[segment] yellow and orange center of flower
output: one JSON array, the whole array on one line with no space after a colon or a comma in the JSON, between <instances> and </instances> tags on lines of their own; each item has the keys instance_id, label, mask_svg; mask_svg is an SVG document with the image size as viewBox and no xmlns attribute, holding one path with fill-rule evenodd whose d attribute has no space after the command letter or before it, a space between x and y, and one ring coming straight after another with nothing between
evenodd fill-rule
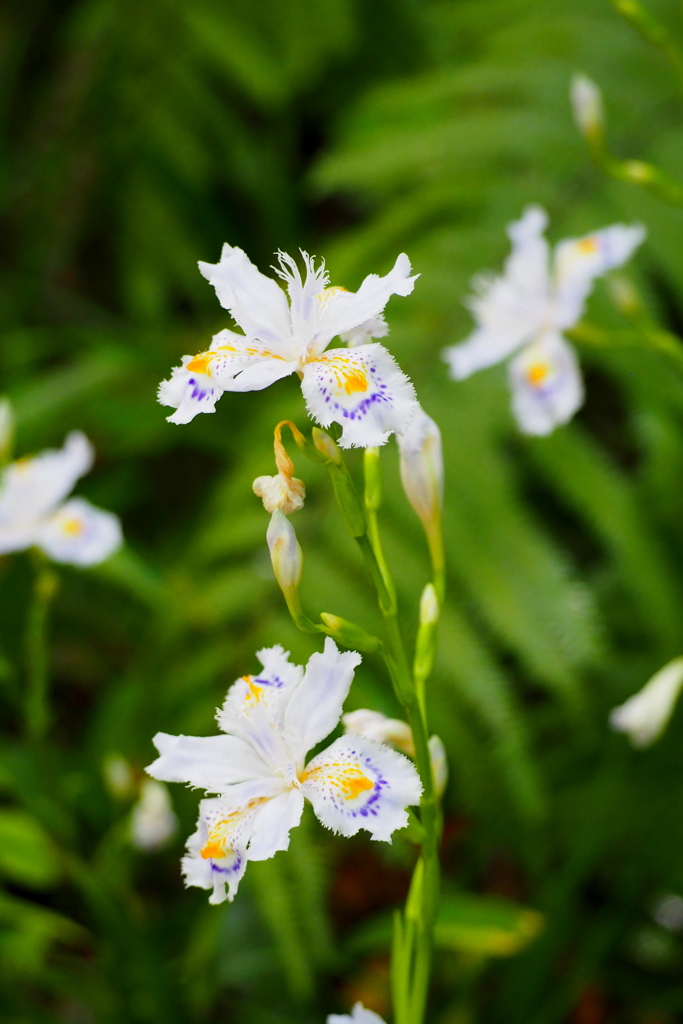
<instances>
[{"instance_id":1,"label":"yellow and orange center of flower","mask_svg":"<svg viewBox=\"0 0 683 1024\"><path fill-rule=\"evenodd\" d=\"M578 247L581 253L585 255L589 255L598 251L599 247L599 241L593 236L589 236L578 241Z\"/></svg>"},{"instance_id":2,"label":"yellow and orange center of flower","mask_svg":"<svg viewBox=\"0 0 683 1024\"><path fill-rule=\"evenodd\" d=\"M551 368L549 363L538 361L531 364L526 371L526 377L529 384L533 387L541 387L551 372Z\"/></svg>"},{"instance_id":3,"label":"yellow and orange center of flower","mask_svg":"<svg viewBox=\"0 0 683 1024\"><path fill-rule=\"evenodd\" d=\"M70 517L62 521L61 526L62 531L66 534L73 537L80 536L84 531L85 527L83 521L75 517Z\"/></svg>"},{"instance_id":4,"label":"yellow and orange center of flower","mask_svg":"<svg viewBox=\"0 0 683 1024\"><path fill-rule=\"evenodd\" d=\"M317 778L336 788L340 789L344 799L349 800L355 799L362 793L374 788L374 784L355 764L335 762L328 765L320 766L309 771L305 771L299 776L302 783L308 780Z\"/></svg>"}]
</instances>

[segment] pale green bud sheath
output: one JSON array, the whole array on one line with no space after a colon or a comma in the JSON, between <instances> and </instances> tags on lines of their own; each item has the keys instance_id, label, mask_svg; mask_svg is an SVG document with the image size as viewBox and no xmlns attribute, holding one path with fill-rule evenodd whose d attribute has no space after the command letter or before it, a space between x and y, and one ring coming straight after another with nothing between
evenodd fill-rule
<instances>
[{"instance_id":1,"label":"pale green bud sheath","mask_svg":"<svg viewBox=\"0 0 683 1024\"><path fill-rule=\"evenodd\" d=\"M2 397L0 400L0 468L11 461L14 443L14 435L15 419L12 406L8 398Z\"/></svg>"},{"instance_id":2,"label":"pale green bud sheath","mask_svg":"<svg viewBox=\"0 0 683 1024\"><path fill-rule=\"evenodd\" d=\"M297 623L304 618L298 592L303 566L303 554L292 525L284 513L277 509L273 512L267 532L267 537L274 573L293 619Z\"/></svg>"},{"instance_id":3,"label":"pale green bud sheath","mask_svg":"<svg viewBox=\"0 0 683 1024\"><path fill-rule=\"evenodd\" d=\"M414 663L414 674L415 684L421 711L425 716L426 688L426 681L431 673L435 661L437 644L437 627L439 616L439 604L434 586L430 583L425 586L421 597L419 625L417 636Z\"/></svg>"},{"instance_id":4,"label":"pale green bud sheath","mask_svg":"<svg viewBox=\"0 0 683 1024\"><path fill-rule=\"evenodd\" d=\"M406 496L423 524L430 552L437 596L442 600L445 587L442 527L442 514L444 471L441 434L438 425L419 406L404 433L398 437L401 479Z\"/></svg>"},{"instance_id":5,"label":"pale green bud sheath","mask_svg":"<svg viewBox=\"0 0 683 1024\"><path fill-rule=\"evenodd\" d=\"M336 641L351 649L371 653L378 651L381 646L381 642L379 638L370 634L357 624L343 618L330 613L322 612L320 616L325 628L325 633Z\"/></svg>"},{"instance_id":6,"label":"pale green bud sheath","mask_svg":"<svg viewBox=\"0 0 683 1024\"><path fill-rule=\"evenodd\" d=\"M602 138L605 118L601 91L594 81L584 74L576 73L571 80L570 96L574 120L577 126L586 139L593 144L601 142Z\"/></svg>"}]
</instances>

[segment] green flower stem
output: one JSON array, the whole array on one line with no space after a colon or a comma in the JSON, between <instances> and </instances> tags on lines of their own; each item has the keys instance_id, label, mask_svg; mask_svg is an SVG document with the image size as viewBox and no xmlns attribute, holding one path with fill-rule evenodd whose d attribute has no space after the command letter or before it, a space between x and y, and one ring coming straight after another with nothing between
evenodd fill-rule
<instances>
[{"instance_id":1,"label":"green flower stem","mask_svg":"<svg viewBox=\"0 0 683 1024\"><path fill-rule=\"evenodd\" d=\"M577 343L593 347L603 348L619 346L624 347L650 347L666 356L676 364L683 373L683 344L677 336L660 328L656 325L641 322L636 329L613 331L606 330L581 322L565 332L568 337Z\"/></svg>"},{"instance_id":2,"label":"green flower stem","mask_svg":"<svg viewBox=\"0 0 683 1024\"><path fill-rule=\"evenodd\" d=\"M650 13L638 0L610 0L611 4L629 23L642 38L655 47L663 54L677 74L682 85L683 83L683 55L676 45L673 35L659 22Z\"/></svg>"},{"instance_id":3,"label":"green flower stem","mask_svg":"<svg viewBox=\"0 0 683 1024\"><path fill-rule=\"evenodd\" d=\"M424 830L421 859L417 863L402 927L396 929L394 947L399 954L391 972L394 976L396 1024L421 1024L424 1016L429 986L433 932L437 909L440 871L439 856L439 843L441 831L441 816L433 779L428 743L428 731L424 702L420 699L405 651L398 622L396 592L392 577L382 548L377 515L381 502L381 481L378 449L367 449L364 458L366 484L364 505L367 523L367 536L357 538L377 589L379 607L385 623L386 637L383 654L398 698L403 705L413 734L416 764L424 787L420 805L422 826Z\"/></svg>"},{"instance_id":4,"label":"green flower stem","mask_svg":"<svg viewBox=\"0 0 683 1024\"><path fill-rule=\"evenodd\" d=\"M48 563L42 562L37 566L31 603L28 612L25 637L25 647L27 682L25 712L26 733L31 740L40 740L45 734L49 724L48 691L49 678L48 629L49 609L58 585L58 577Z\"/></svg>"},{"instance_id":5,"label":"green flower stem","mask_svg":"<svg viewBox=\"0 0 683 1024\"><path fill-rule=\"evenodd\" d=\"M442 823L441 812L432 774L424 700L420 699L413 674L409 664L398 623L396 589L382 548L377 514L381 503L381 482L378 450L371 449L365 452L365 494L361 502L341 452L331 439L318 430L314 432L316 448L325 453L336 499L349 532L357 541L376 589L379 607L385 625L385 636L379 649L384 657L396 695L403 707L413 735L416 765L423 787L420 809L420 833L421 855L414 870L410 892L404 913L396 916L392 957L392 991L396 1024L423 1024L429 986L434 926L437 912L440 874L439 847ZM435 536L430 546L435 572L435 591L443 593L443 552L441 540ZM423 689L426 676L421 681Z\"/></svg>"}]
</instances>

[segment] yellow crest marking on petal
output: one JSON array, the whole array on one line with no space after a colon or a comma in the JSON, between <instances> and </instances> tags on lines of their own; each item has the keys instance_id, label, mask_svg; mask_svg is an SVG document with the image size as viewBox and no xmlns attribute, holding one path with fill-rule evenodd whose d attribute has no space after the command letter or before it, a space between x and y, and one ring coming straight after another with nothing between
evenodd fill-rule
<instances>
[{"instance_id":1,"label":"yellow crest marking on petal","mask_svg":"<svg viewBox=\"0 0 683 1024\"><path fill-rule=\"evenodd\" d=\"M595 236L589 236L578 241L578 247L581 253L587 255L595 253L599 250L599 242Z\"/></svg>"},{"instance_id":2,"label":"yellow crest marking on petal","mask_svg":"<svg viewBox=\"0 0 683 1024\"><path fill-rule=\"evenodd\" d=\"M203 859L219 859L234 851L230 843L230 835L236 824L256 807L268 801L271 797L259 797L250 801L242 807L238 808L219 821L215 823L209 834L208 840L200 852Z\"/></svg>"},{"instance_id":3,"label":"yellow crest marking on petal","mask_svg":"<svg viewBox=\"0 0 683 1024\"><path fill-rule=\"evenodd\" d=\"M84 532L85 528L83 521L75 517L70 517L61 522L61 528L64 533L70 536L79 536Z\"/></svg>"},{"instance_id":4,"label":"yellow crest marking on petal","mask_svg":"<svg viewBox=\"0 0 683 1024\"><path fill-rule=\"evenodd\" d=\"M300 776L300 782L305 782L308 778L321 777L328 784L341 790L341 794L345 800L355 799L363 792L373 789L375 784L352 762L341 763L335 761L334 763L317 767L309 771L304 771Z\"/></svg>"},{"instance_id":5,"label":"yellow crest marking on petal","mask_svg":"<svg viewBox=\"0 0 683 1024\"><path fill-rule=\"evenodd\" d=\"M222 846L216 842L209 840L201 850L201 857L205 859L221 859L225 855Z\"/></svg>"},{"instance_id":6,"label":"yellow crest marking on petal","mask_svg":"<svg viewBox=\"0 0 683 1024\"><path fill-rule=\"evenodd\" d=\"M363 371L359 369L355 370L347 374L344 385L344 389L349 395L355 392L365 392L368 387L367 377Z\"/></svg>"},{"instance_id":7,"label":"yellow crest marking on petal","mask_svg":"<svg viewBox=\"0 0 683 1024\"><path fill-rule=\"evenodd\" d=\"M531 386L536 388L541 386L547 378L551 371L550 365L545 362L539 361L531 364L526 371L526 377L528 382Z\"/></svg>"},{"instance_id":8,"label":"yellow crest marking on petal","mask_svg":"<svg viewBox=\"0 0 683 1024\"><path fill-rule=\"evenodd\" d=\"M345 293L349 291L345 288L340 286L332 286L323 290L317 297L321 308L324 308L327 303L331 298L340 293Z\"/></svg>"},{"instance_id":9,"label":"yellow crest marking on petal","mask_svg":"<svg viewBox=\"0 0 683 1024\"><path fill-rule=\"evenodd\" d=\"M193 357L191 361L186 365L186 369L192 372L210 375L210 363L213 358L215 358L215 351L210 351L201 353Z\"/></svg>"}]
</instances>

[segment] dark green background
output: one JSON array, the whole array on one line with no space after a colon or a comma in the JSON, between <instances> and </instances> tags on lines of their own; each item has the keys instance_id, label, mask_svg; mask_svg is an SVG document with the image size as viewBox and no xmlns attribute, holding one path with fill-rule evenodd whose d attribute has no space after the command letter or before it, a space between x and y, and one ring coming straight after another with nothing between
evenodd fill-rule
<instances>
[{"instance_id":1,"label":"dark green background","mask_svg":"<svg viewBox=\"0 0 683 1024\"><path fill-rule=\"evenodd\" d=\"M503 228L531 201L548 207L553 240L619 220L645 222L649 237L628 269L653 317L673 332L683 323L683 214L629 185L608 182L594 169L569 114L568 83L574 70L587 71L604 87L613 149L683 176L682 96L674 71L602 0L190 0L8 0L0 15L1 99L0 387L17 406L19 454L60 444L68 429L83 428L97 446L97 467L78 490L121 515L129 546L111 563L91 572L62 571L51 636L54 725L42 750L22 743L23 623L32 583L29 557L0 559L0 703L3 725L0 825L0 1016L9 1022L312 1024L360 999L387 1013L387 958L362 939L368 920L403 900L413 857L407 844L334 839L311 816L293 835L291 852L250 867L235 904L210 908L202 891L182 889L177 861L196 814L197 794L173 788L181 832L163 854L135 854L126 840L128 806L106 793L101 766L112 753L126 756L139 772L152 758L155 731L210 733L213 710L235 677L254 668L257 648L280 641L303 662L315 645L292 628L272 577L265 545L266 515L250 489L253 477L271 470L271 429L282 416L306 423L295 377L260 393L225 396L215 413L182 428L167 424L154 390L183 353L199 351L228 320L195 263L217 260L223 240L242 246L264 271L278 248L326 256L333 283L355 289L367 272L385 273L403 250L421 275L412 297L389 303L390 346L444 433L449 594L431 712L452 760L443 858L449 886L507 897L545 914L545 931L525 952L508 959L439 953L429 1020L442 1024L670 1024L683 1018L683 941L652 921L653 902L665 892L683 892L683 722L678 715L660 744L641 753L607 730L607 713L683 647L683 375L647 346L581 352L589 398L575 422L546 439L522 438L513 423L501 367L457 385L449 380L439 352L471 329L461 301L473 272L499 266L508 249ZM306 555L304 594L307 607L374 621L368 587L320 471L298 460L310 497L294 522ZM386 450L387 496L383 526L409 632L428 568L418 522L399 491L394 443ZM380 662L366 657L348 704L396 711ZM610 330L625 325L602 283L589 303L588 320ZM683 42L680 5L652 0L651 8Z\"/></svg>"}]
</instances>

